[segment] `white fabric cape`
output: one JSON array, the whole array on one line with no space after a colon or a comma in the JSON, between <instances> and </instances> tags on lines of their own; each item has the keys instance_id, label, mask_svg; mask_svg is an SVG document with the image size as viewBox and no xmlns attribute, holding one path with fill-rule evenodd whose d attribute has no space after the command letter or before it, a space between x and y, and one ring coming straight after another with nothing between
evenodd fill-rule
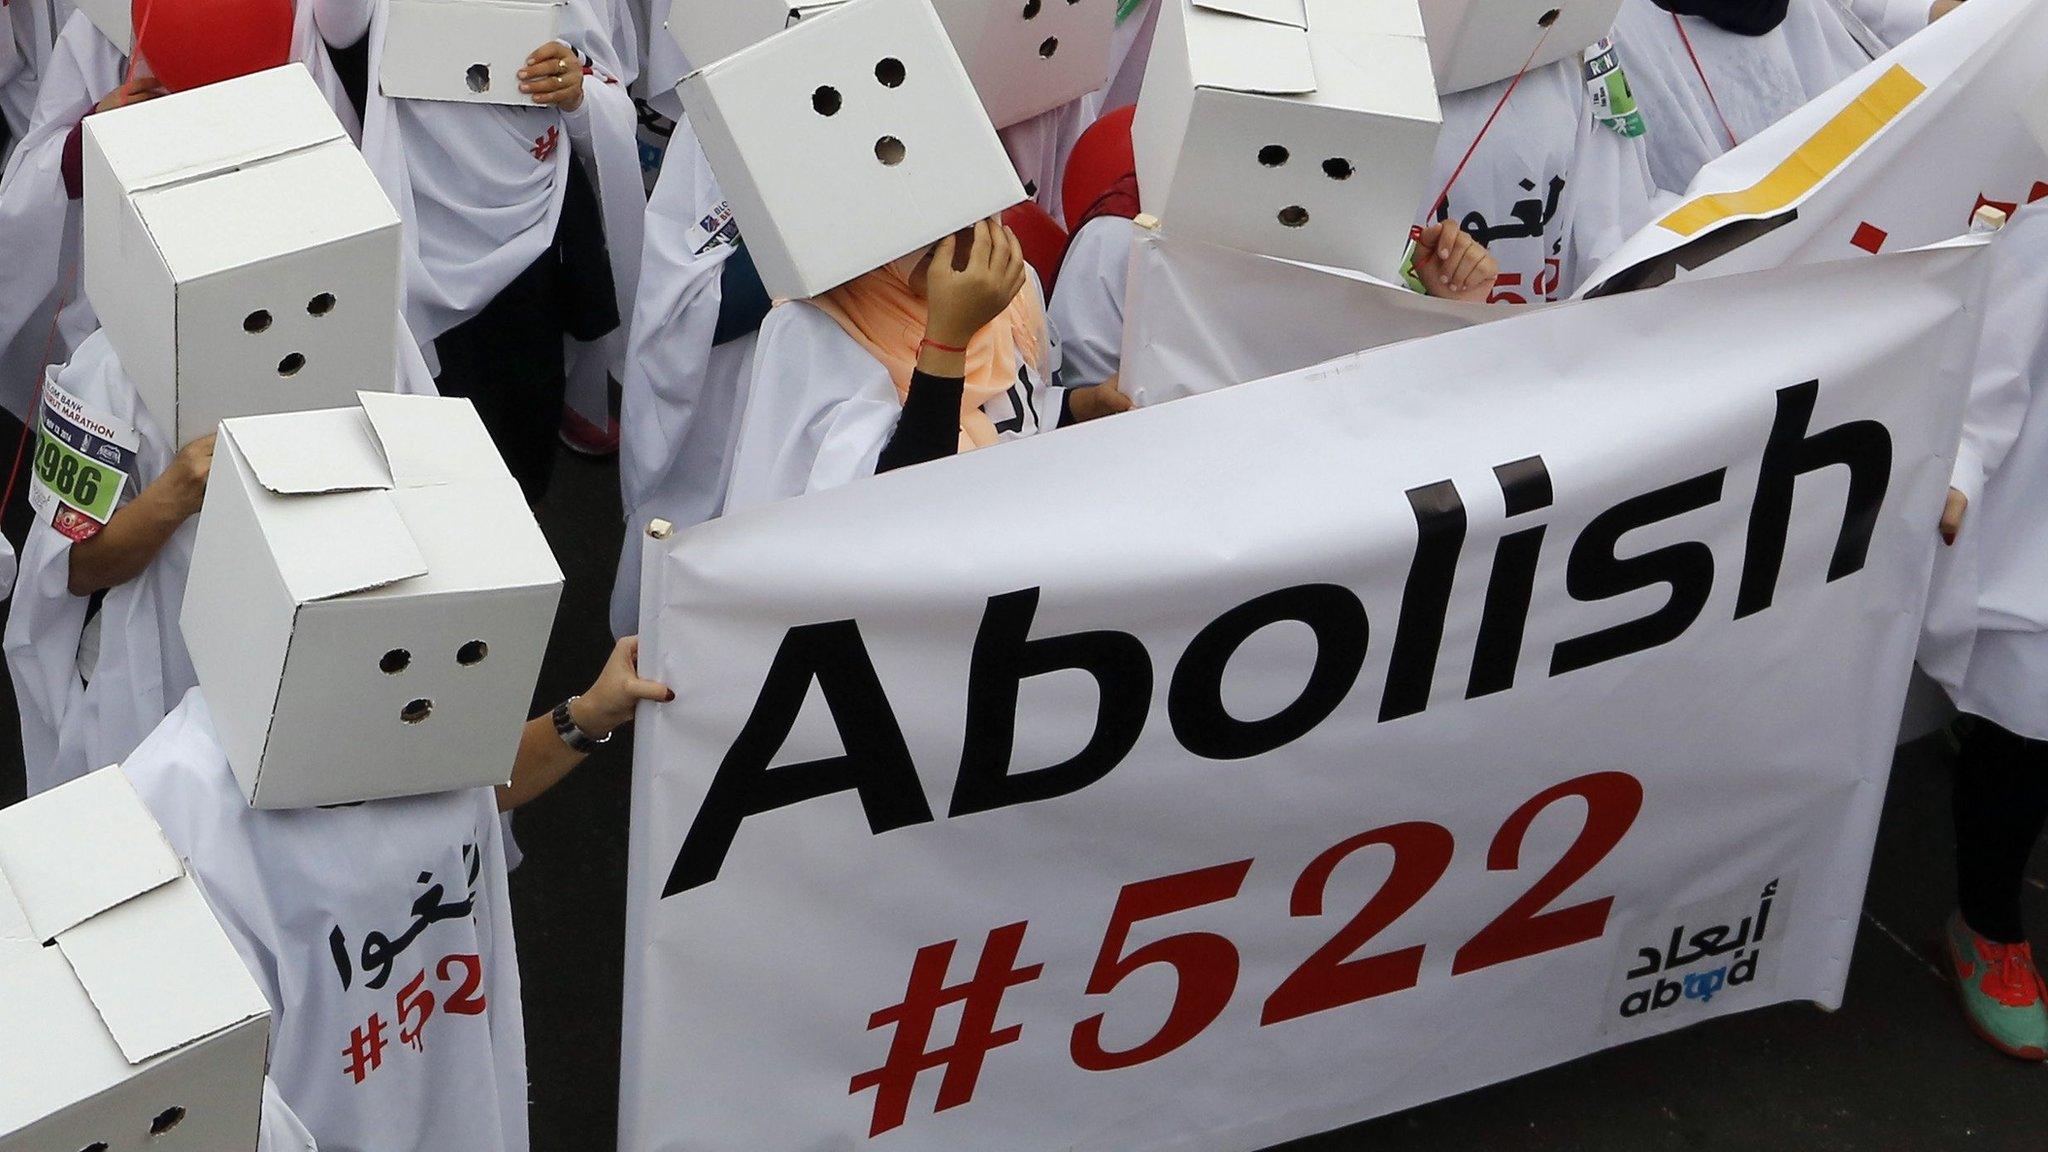
<instances>
[{"instance_id":1,"label":"white fabric cape","mask_svg":"<svg viewBox=\"0 0 2048 1152\"><path fill-rule=\"evenodd\" d=\"M1124 301L1137 229L1131 220L1107 215L1090 221L1073 237L1062 264L1059 280L1049 305L1049 320L1061 339L1063 383L1072 388L1100 385L1121 371L1124 330Z\"/></svg>"},{"instance_id":2,"label":"white fabric cape","mask_svg":"<svg viewBox=\"0 0 2048 1152\"><path fill-rule=\"evenodd\" d=\"M1962 438L1951 484L1970 499L1963 526L1953 546L1939 550L1919 657L1922 668L1945 688L1956 705L2031 739L2048 739L2048 582L2048 528L2039 494L2040 478L2048 474L2048 390L2036 382L2048 381L2048 207L2024 208L1993 242L1993 261Z\"/></svg>"},{"instance_id":3,"label":"white fabric cape","mask_svg":"<svg viewBox=\"0 0 2048 1152\"><path fill-rule=\"evenodd\" d=\"M1932 5L1930 0L1848 0L1848 9L1863 21L1885 44L1895 47L1914 34L1928 26Z\"/></svg>"},{"instance_id":4,"label":"white fabric cape","mask_svg":"<svg viewBox=\"0 0 2048 1152\"><path fill-rule=\"evenodd\" d=\"M1443 128L1418 222L1429 223L1432 204L1476 138L1481 142L1447 196L1448 216L1485 241L1501 267L1495 298L1512 304L1561 299L1649 218L1654 192L1642 140L1626 138L1596 122L1577 54L1524 76L1490 129L1480 133L1511 82L1504 81L1442 97ZM1625 40L1620 45L1624 68L1628 66L1630 48Z\"/></svg>"},{"instance_id":5,"label":"white fabric cape","mask_svg":"<svg viewBox=\"0 0 2048 1152\"><path fill-rule=\"evenodd\" d=\"M1118 26L1112 37L1110 79L1104 88L1089 97L1085 105L1085 119L1091 124L1105 113L1138 103L1162 4L1157 0L1146 0L1145 6Z\"/></svg>"},{"instance_id":6,"label":"white fabric cape","mask_svg":"<svg viewBox=\"0 0 2048 1152\"><path fill-rule=\"evenodd\" d=\"M1751 138L1871 62L1872 57L1857 40L1833 0L1792 0L1785 22L1766 36L1745 36L1723 30L1703 18L1673 15L1649 0L1625 0L1615 26L1629 80L1649 129L1646 139L1652 176L1658 188L1675 196L1683 193L1701 167L1730 149L1729 129L1738 142ZM1696 68L1674 21L1681 22L1699 62Z\"/></svg>"},{"instance_id":7,"label":"white fabric cape","mask_svg":"<svg viewBox=\"0 0 2048 1152\"><path fill-rule=\"evenodd\" d=\"M0 20L0 118L4 118L12 139L0 151L0 168L4 166L15 145L25 137L30 127L42 77L47 73L59 30L70 10L67 4L56 10L51 0L13 0L5 6L5 20Z\"/></svg>"},{"instance_id":8,"label":"white fabric cape","mask_svg":"<svg viewBox=\"0 0 2048 1152\"><path fill-rule=\"evenodd\" d=\"M762 324L738 432L726 502L728 512L841 486L874 474L879 455L896 428L903 407L887 369L822 311L804 300L777 305ZM1049 322L1038 371L1033 373L1019 355L1019 376L1028 380L984 406L1006 441L1055 427L1065 390L1059 383L1060 347Z\"/></svg>"},{"instance_id":9,"label":"white fabric cape","mask_svg":"<svg viewBox=\"0 0 2048 1152\"><path fill-rule=\"evenodd\" d=\"M1062 188L1067 159L1080 136L1092 122L1086 114L1087 97L1083 97L1001 130L998 135L1030 197L1056 221L1063 221Z\"/></svg>"},{"instance_id":10,"label":"white fabric cape","mask_svg":"<svg viewBox=\"0 0 2048 1152\"><path fill-rule=\"evenodd\" d=\"M96 651L85 653L91 682L81 677L81 645L93 643L87 635L89 600L68 590L71 540L40 519L30 527L21 558L22 576L1 643L19 706L28 794L33 795L125 758L197 681L179 624L197 517L178 528L153 561L134 580L107 590L95 621ZM134 480L137 492L162 475L179 449L141 403L105 332L96 332L82 343L70 363L51 371L60 386L95 410L135 427L140 441ZM401 338L397 391L430 394L433 388L413 346Z\"/></svg>"},{"instance_id":11,"label":"white fabric cape","mask_svg":"<svg viewBox=\"0 0 2048 1152\"><path fill-rule=\"evenodd\" d=\"M0 181L0 252L7 253L10 275L0 283L0 405L25 420L33 408L45 365L62 363L99 324L83 291L80 275L81 213L65 193L61 164L64 144L73 126L122 81L128 62L83 13L73 13L61 32L41 84L30 129L15 150ZM292 57L305 65L351 136L357 132L357 119L315 31L310 0L296 6Z\"/></svg>"},{"instance_id":12,"label":"white fabric cape","mask_svg":"<svg viewBox=\"0 0 2048 1152\"><path fill-rule=\"evenodd\" d=\"M272 1008L270 1074L280 1094L322 1147L338 1152L525 1152L527 1143L525 1048L516 952L493 789L485 788L322 809L263 811L249 808L219 745L203 695L194 689L122 767L192 873ZM365 1054L359 1082L349 1069L358 1043Z\"/></svg>"},{"instance_id":13,"label":"white fabric cape","mask_svg":"<svg viewBox=\"0 0 2048 1152\"><path fill-rule=\"evenodd\" d=\"M715 517L723 510L742 395L756 340L751 334L714 348L713 341L722 299L721 272L734 247L712 238L722 221L724 196L687 118L678 121L646 217L640 295L632 315L630 349L622 379L620 481L626 528L609 612L615 636L637 632L641 552L648 521L659 517L682 529Z\"/></svg>"}]
</instances>

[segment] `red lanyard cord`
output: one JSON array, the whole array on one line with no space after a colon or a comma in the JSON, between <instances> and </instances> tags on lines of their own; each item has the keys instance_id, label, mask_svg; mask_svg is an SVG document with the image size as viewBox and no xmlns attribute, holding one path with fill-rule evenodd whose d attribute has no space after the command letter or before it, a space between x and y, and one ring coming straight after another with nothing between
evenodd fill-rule
<instances>
[{"instance_id":1,"label":"red lanyard cord","mask_svg":"<svg viewBox=\"0 0 2048 1152\"><path fill-rule=\"evenodd\" d=\"M1438 196L1433 201L1425 216L1425 220L1434 220L1438 213L1447 207L1448 197L1474 155L1540 52L1552 26L1547 26L1521 68L1512 79L1482 126L1479 132L1458 163Z\"/></svg>"},{"instance_id":2,"label":"red lanyard cord","mask_svg":"<svg viewBox=\"0 0 2048 1152\"><path fill-rule=\"evenodd\" d=\"M1674 12L1672 18L1674 26L1708 97L1710 103L1726 134L1731 148L1737 147L1740 143L1721 108L1679 14Z\"/></svg>"}]
</instances>

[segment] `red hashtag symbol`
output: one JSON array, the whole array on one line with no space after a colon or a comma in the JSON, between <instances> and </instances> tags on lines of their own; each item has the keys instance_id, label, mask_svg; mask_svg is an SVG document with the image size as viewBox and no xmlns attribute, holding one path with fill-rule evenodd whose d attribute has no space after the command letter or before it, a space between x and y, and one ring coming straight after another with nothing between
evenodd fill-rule
<instances>
[{"instance_id":1,"label":"red hashtag symbol","mask_svg":"<svg viewBox=\"0 0 2048 1152\"><path fill-rule=\"evenodd\" d=\"M368 1034L361 1026L352 1030L350 1047L344 1050L344 1054L350 1057L350 1062L345 1071L358 1084L362 1083L369 1072L376 1070L381 1064L386 1043L384 1036L386 1026L378 1014L373 1013L367 1022Z\"/></svg>"},{"instance_id":2,"label":"red hashtag symbol","mask_svg":"<svg viewBox=\"0 0 2048 1152\"><path fill-rule=\"evenodd\" d=\"M997 1030L995 1022L1007 989L1038 979L1044 965L1014 966L1028 923L1020 922L990 932L971 981L946 987L945 980L958 940L923 947L915 956L903 1002L872 1014L868 1030L895 1025L887 1060L880 1067L852 1077L849 1094L877 1088L870 1138L904 1124L916 1078L922 1070L945 1068L934 1112L944 1111L970 1102L987 1053L1019 1039L1021 1024ZM927 1050L938 1009L956 1003L963 1003L958 1033L950 1046Z\"/></svg>"}]
</instances>

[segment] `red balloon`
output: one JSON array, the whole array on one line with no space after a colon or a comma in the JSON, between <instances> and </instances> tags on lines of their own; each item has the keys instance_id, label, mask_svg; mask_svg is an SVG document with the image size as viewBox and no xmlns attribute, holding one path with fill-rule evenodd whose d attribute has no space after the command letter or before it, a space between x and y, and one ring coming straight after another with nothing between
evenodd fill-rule
<instances>
[{"instance_id":1,"label":"red balloon","mask_svg":"<svg viewBox=\"0 0 2048 1152\"><path fill-rule=\"evenodd\" d=\"M1131 132L1136 107L1125 107L1106 114L1083 133L1070 153L1062 185L1062 201L1069 231L1077 231L1084 220L1095 215L1111 214L1128 216L1136 214L1136 204L1119 204L1106 213L1097 207L1123 180L1135 180L1136 166Z\"/></svg>"},{"instance_id":2,"label":"red balloon","mask_svg":"<svg viewBox=\"0 0 2048 1152\"><path fill-rule=\"evenodd\" d=\"M135 31L135 52L143 61L143 67L168 91L179 92L277 67L290 62L294 15L292 0L132 0L131 14Z\"/></svg>"},{"instance_id":3,"label":"red balloon","mask_svg":"<svg viewBox=\"0 0 2048 1152\"><path fill-rule=\"evenodd\" d=\"M1065 229L1034 201L1025 201L1002 213L1002 221L1017 237L1027 261L1037 273L1045 293L1049 297L1053 290L1069 239Z\"/></svg>"}]
</instances>

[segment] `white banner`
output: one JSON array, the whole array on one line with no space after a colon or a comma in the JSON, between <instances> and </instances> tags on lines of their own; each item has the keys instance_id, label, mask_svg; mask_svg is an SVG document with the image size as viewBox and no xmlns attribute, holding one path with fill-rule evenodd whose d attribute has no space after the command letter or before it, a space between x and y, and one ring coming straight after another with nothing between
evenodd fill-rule
<instances>
[{"instance_id":1,"label":"white banner","mask_svg":"<svg viewBox=\"0 0 2048 1152\"><path fill-rule=\"evenodd\" d=\"M680 697L644 716L635 768L621 1148L628 1151L1248 1150L1391 1111L1723 1014L1789 999L1840 1002L1957 432L1979 245L1963 245L1576 302L887 476L705 525L648 552L643 659Z\"/></svg>"},{"instance_id":2,"label":"white banner","mask_svg":"<svg viewBox=\"0 0 2048 1152\"><path fill-rule=\"evenodd\" d=\"M2048 196L2048 4L2038 0L1972 0L1812 102L1702 169L1682 200L1608 258L1579 294L1596 296L1684 279L1898 251L1938 242L1966 232L1977 207L1990 203L2008 211Z\"/></svg>"},{"instance_id":3,"label":"white banner","mask_svg":"<svg viewBox=\"0 0 2048 1152\"><path fill-rule=\"evenodd\" d=\"M1512 309L1431 298L1348 270L1309 266L1174 237L1154 227L1136 229L1126 295L1121 387L1139 405L1148 406L1304 368L1359 351L1454 330L1514 314Z\"/></svg>"}]
</instances>

